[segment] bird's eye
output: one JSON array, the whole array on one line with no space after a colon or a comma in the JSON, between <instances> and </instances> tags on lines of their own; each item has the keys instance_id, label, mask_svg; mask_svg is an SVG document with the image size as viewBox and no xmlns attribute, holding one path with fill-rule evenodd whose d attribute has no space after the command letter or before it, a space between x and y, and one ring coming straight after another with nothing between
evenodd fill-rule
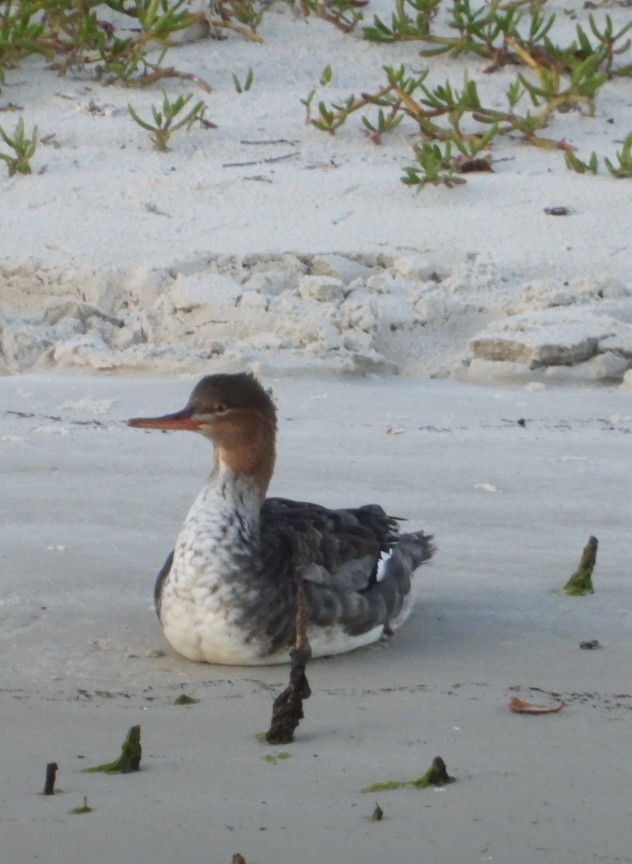
<instances>
[{"instance_id":1,"label":"bird's eye","mask_svg":"<svg viewBox=\"0 0 632 864\"><path fill-rule=\"evenodd\" d=\"M214 409L216 414L224 414L228 410L228 406L224 403L219 403L215 404L215 409Z\"/></svg>"}]
</instances>

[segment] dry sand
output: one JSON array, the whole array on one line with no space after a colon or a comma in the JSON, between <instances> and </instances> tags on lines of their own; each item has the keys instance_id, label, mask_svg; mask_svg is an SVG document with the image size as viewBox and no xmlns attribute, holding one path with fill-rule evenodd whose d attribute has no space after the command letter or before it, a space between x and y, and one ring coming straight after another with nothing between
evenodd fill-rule
<instances>
[{"instance_id":1,"label":"dry sand","mask_svg":"<svg viewBox=\"0 0 632 864\"><path fill-rule=\"evenodd\" d=\"M8 73L1 100L22 105L27 130L37 123L42 140L30 177L0 178L3 207L8 215L0 240L0 260L83 271L90 267L131 268L135 273L215 254L314 252L417 253L431 258L440 269L458 265L471 253L488 256L507 278L543 276L569 280L603 274L629 279L632 227L628 183L613 181L601 163L600 176L579 175L566 169L561 152L529 147L514 138L503 138L494 149L494 174L470 174L463 188L429 187L418 195L399 182L404 167L414 163L415 125L405 122L378 147L368 139L356 114L332 137L306 124L302 101L316 87L316 99L332 104L364 91L378 89L384 82L383 66L407 64L409 70L431 69L426 84L461 87L464 74L477 83L482 103L499 108L506 106L505 91L517 74L514 66L486 75L487 61L444 55L429 61L419 56L420 44L369 45L358 32L348 35L313 17L305 22L280 5L263 17L260 46L232 36L224 42L205 40L174 49L169 56L176 68L204 77L215 89L209 96L186 82L169 82L169 95L192 92L207 103L207 115L219 128L174 133L169 154L155 152L147 136L127 115L130 102L144 119L162 99L159 87L142 90L102 86L90 79L61 78L46 72L38 59ZM555 115L545 135L574 143L580 158L587 159L593 150L612 159L632 127L629 81L625 78L611 81L599 94L593 118L575 111ZM558 15L553 35L562 46L573 41L577 22L588 30L588 12L570 16L562 3L553 0L545 9ZM607 13L619 28L629 20L629 11L616 5L593 13L600 24ZM365 13L368 24L376 13L390 21L392 0L373 0ZM234 90L233 72L243 80L251 67L255 76L252 90L239 96ZM332 83L323 88L317 83L326 64L333 69ZM547 216L544 209L557 206L569 208L570 217ZM3 124L11 130L15 114L2 114ZM526 114L529 100L519 105Z\"/></svg>"}]
</instances>

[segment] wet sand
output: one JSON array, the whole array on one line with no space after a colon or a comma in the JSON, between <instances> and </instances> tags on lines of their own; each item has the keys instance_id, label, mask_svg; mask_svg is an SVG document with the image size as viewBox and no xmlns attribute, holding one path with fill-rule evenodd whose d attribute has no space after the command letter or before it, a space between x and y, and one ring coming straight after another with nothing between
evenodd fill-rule
<instances>
[{"instance_id":1,"label":"wet sand","mask_svg":"<svg viewBox=\"0 0 632 864\"><path fill-rule=\"evenodd\" d=\"M193 380L56 375L0 379L3 413L0 458L5 490L1 500L3 685L2 853L6 862L131 861L227 862L239 851L249 864L331 861L510 861L514 864L616 862L629 858L629 796L625 766L632 706L630 687L632 598L628 546L632 491L629 462L632 416L624 390L482 388L441 381L281 379L272 383L280 412L279 461L271 492L343 507L377 500L394 514L436 532L437 557L418 574L418 606L396 638L348 655L314 661L307 670L313 691L293 745L271 749L254 738L269 725L272 700L286 684L286 668L247 669L195 665L175 655L164 640L152 607L153 580L210 465L209 444L198 436L140 433L123 425L125 417L180 408ZM133 724L142 725L142 771L123 777L80 773L83 767L113 760ZM600 538L594 596L578 599L555 593L572 573L590 533ZM441 754L456 782L444 788L363 794L359 790L378 781L415 779ZM506 709L512 695L540 703L566 702L560 714L520 717ZM43 797L45 765L57 761L59 794ZM86 795L94 813L70 816ZM200 701L187 707L172 704L182 692ZM369 821L377 800L385 813L382 822ZM582 651L578 643L593 638L602 648Z\"/></svg>"}]
</instances>

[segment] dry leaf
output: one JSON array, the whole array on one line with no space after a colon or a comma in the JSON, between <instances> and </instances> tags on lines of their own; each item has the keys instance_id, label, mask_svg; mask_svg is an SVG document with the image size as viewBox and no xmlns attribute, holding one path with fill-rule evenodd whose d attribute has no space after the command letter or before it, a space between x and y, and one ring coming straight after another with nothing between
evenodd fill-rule
<instances>
[{"instance_id":1,"label":"dry leaf","mask_svg":"<svg viewBox=\"0 0 632 864\"><path fill-rule=\"evenodd\" d=\"M494 170L488 159L484 158L477 158L475 159L465 159L457 163L459 173L488 172L494 172Z\"/></svg>"},{"instance_id":2,"label":"dry leaf","mask_svg":"<svg viewBox=\"0 0 632 864\"><path fill-rule=\"evenodd\" d=\"M545 706L527 702L515 696L511 698L508 706L510 710L516 713L541 715L542 714L556 713L562 710L565 703L561 702L556 706Z\"/></svg>"}]
</instances>

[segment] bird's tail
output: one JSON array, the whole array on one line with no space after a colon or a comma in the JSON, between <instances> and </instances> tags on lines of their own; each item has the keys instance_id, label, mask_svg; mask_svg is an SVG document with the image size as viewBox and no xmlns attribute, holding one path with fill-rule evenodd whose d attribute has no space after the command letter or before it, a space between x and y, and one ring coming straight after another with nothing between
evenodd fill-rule
<instances>
[{"instance_id":1,"label":"bird's tail","mask_svg":"<svg viewBox=\"0 0 632 864\"><path fill-rule=\"evenodd\" d=\"M392 549L390 556L385 562L382 577L375 587L383 596L387 607L387 619L385 623L385 632L393 631L403 624L412 609L414 600L411 582L414 573L423 563L431 558L436 550L432 536L420 531L400 535Z\"/></svg>"},{"instance_id":2,"label":"bird's tail","mask_svg":"<svg viewBox=\"0 0 632 864\"><path fill-rule=\"evenodd\" d=\"M404 622L412 608L414 599L411 587L411 578L416 570L434 554L435 548L432 536L421 531L398 536L387 557L381 561L377 577L366 589L355 596L353 613L347 616L349 632L360 633L379 622L383 624L385 633L390 634Z\"/></svg>"}]
</instances>

